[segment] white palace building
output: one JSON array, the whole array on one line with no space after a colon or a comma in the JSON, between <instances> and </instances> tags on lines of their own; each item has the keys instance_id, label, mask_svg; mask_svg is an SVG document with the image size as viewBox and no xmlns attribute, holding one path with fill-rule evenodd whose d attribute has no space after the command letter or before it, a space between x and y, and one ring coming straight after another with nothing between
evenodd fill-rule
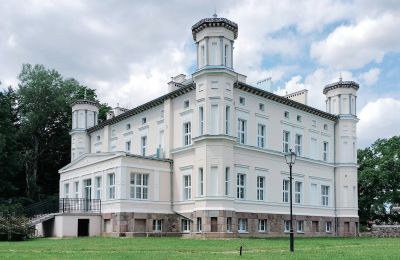
<instances>
[{"instance_id":1,"label":"white palace building","mask_svg":"<svg viewBox=\"0 0 400 260\"><path fill-rule=\"evenodd\" d=\"M339 81L326 86L323 91L326 96L326 112L307 106L307 90L280 97L260 87L247 84L245 76L234 71L234 42L238 35L238 25L230 20L214 16L201 20L192 27L193 38L197 48L197 69L191 76L177 75L168 84L168 93L133 109L115 108L104 122L98 123L98 103L82 99L72 104L71 163L60 169L60 201L64 201L62 212L54 217L53 236L98 235L126 236L153 235L174 235L196 237L215 237L282 236L289 231L289 168L283 156L292 149L298 154L293 169L293 224L296 236L336 236L357 235L358 225L356 126L358 121L356 114L356 96L359 85L351 81ZM75 210L82 200L87 211ZM101 202L94 210L93 201Z\"/></svg>"}]
</instances>

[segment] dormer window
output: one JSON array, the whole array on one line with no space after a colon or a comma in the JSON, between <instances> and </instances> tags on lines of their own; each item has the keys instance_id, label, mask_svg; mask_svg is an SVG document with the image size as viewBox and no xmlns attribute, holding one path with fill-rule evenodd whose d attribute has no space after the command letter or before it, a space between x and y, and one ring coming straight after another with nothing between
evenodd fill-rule
<instances>
[{"instance_id":1,"label":"dormer window","mask_svg":"<svg viewBox=\"0 0 400 260\"><path fill-rule=\"evenodd\" d=\"M184 103L184 109L190 108L189 107L190 103L189 100L185 100Z\"/></svg>"},{"instance_id":2,"label":"dormer window","mask_svg":"<svg viewBox=\"0 0 400 260\"><path fill-rule=\"evenodd\" d=\"M143 117L141 121L143 123L141 124L146 124L147 122L147 121L146 117Z\"/></svg>"},{"instance_id":3,"label":"dormer window","mask_svg":"<svg viewBox=\"0 0 400 260\"><path fill-rule=\"evenodd\" d=\"M126 125L126 130L130 130L131 128L131 124L129 123L127 124Z\"/></svg>"},{"instance_id":4,"label":"dormer window","mask_svg":"<svg viewBox=\"0 0 400 260\"><path fill-rule=\"evenodd\" d=\"M246 100L245 97L239 97L239 101L240 105L245 105L246 104Z\"/></svg>"},{"instance_id":5,"label":"dormer window","mask_svg":"<svg viewBox=\"0 0 400 260\"><path fill-rule=\"evenodd\" d=\"M284 117L287 119L289 119L289 112L287 111L284 112Z\"/></svg>"}]
</instances>

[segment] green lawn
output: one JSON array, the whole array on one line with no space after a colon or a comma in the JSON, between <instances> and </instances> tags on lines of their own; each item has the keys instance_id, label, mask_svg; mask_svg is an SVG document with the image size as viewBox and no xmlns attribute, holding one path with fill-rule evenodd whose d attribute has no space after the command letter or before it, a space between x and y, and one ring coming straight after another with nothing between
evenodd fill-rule
<instances>
[{"instance_id":1,"label":"green lawn","mask_svg":"<svg viewBox=\"0 0 400 260\"><path fill-rule=\"evenodd\" d=\"M180 259L239 259L239 247L243 246L243 258L266 259L384 259L400 259L400 238L299 238L295 240L295 252L292 256L288 251L289 240L285 238L273 239L242 239L220 240L198 240L175 238L97 238L45 239L34 239L22 242L0 242L0 259L10 258L25 259L117 259Z\"/></svg>"}]
</instances>

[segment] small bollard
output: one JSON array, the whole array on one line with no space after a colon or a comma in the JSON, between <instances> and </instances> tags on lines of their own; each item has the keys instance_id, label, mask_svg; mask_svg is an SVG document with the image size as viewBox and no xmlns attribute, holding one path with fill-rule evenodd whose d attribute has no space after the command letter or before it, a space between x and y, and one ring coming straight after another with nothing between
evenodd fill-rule
<instances>
[{"instance_id":1,"label":"small bollard","mask_svg":"<svg viewBox=\"0 0 400 260\"><path fill-rule=\"evenodd\" d=\"M240 247L240 256L242 256L242 244Z\"/></svg>"}]
</instances>

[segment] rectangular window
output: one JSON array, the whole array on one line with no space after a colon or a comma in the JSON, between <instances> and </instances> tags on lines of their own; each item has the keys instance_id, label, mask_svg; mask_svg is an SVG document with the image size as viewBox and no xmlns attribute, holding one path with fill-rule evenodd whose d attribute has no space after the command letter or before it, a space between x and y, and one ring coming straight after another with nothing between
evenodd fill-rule
<instances>
[{"instance_id":1,"label":"rectangular window","mask_svg":"<svg viewBox=\"0 0 400 260\"><path fill-rule=\"evenodd\" d=\"M191 136L191 123L189 122L187 122L183 124L184 132L184 146L186 146L191 145L192 141Z\"/></svg>"},{"instance_id":2,"label":"rectangular window","mask_svg":"<svg viewBox=\"0 0 400 260\"><path fill-rule=\"evenodd\" d=\"M247 219L239 218L238 221L238 232L247 232Z\"/></svg>"},{"instance_id":3,"label":"rectangular window","mask_svg":"<svg viewBox=\"0 0 400 260\"><path fill-rule=\"evenodd\" d=\"M290 141L290 132L288 131L283 131L283 153L289 153Z\"/></svg>"},{"instance_id":4,"label":"rectangular window","mask_svg":"<svg viewBox=\"0 0 400 260\"><path fill-rule=\"evenodd\" d=\"M87 199L91 199L92 197L92 181L91 179L88 179L84 180L84 198Z\"/></svg>"},{"instance_id":5,"label":"rectangular window","mask_svg":"<svg viewBox=\"0 0 400 260\"><path fill-rule=\"evenodd\" d=\"M228 45L225 45L224 48L224 66L227 66L228 52Z\"/></svg>"},{"instance_id":6,"label":"rectangular window","mask_svg":"<svg viewBox=\"0 0 400 260\"><path fill-rule=\"evenodd\" d=\"M265 128L266 128L265 125L261 124L258 124L257 141L258 147L261 148L265 148L265 131L266 133Z\"/></svg>"},{"instance_id":7,"label":"rectangular window","mask_svg":"<svg viewBox=\"0 0 400 260\"><path fill-rule=\"evenodd\" d=\"M225 134L228 135L229 135L230 131L230 107L228 106L226 106L225 111Z\"/></svg>"},{"instance_id":8,"label":"rectangular window","mask_svg":"<svg viewBox=\"0 0 400 260\"><path fill-rule=\"evenodd\" d=\"M190 232L190 220L186 219L182 219L182 232L186 233Z\"/></svg>"},{"instance_id":9,"label":"rectangular window","mask_svg":"<svg viewBox=\"0 0 400 260\"><path fill-rule=\"evenodd\" d=\"M282 191L283 191L282 195L282 197L283 195L282 200L284 203L288 203L289 201L289 180L285 179L283 180L283 184Z\"/></svg>"},{"instance_id":10,"label":"rectangular window","mask_svg":"<svg viewBox=\"0 0 400 260\"><path fill-rule=\"evenodd\" d=\"M284 117L287 119L289 119L289 112L288 111L284 111Z\"/></svg>"},{"instance_id":11,"label":"rectangular window","mask_svg":"<svg viewBox=\"0 0 400 260\"><path fill-rule=\"evenodd\" d=\"M317 139L315 138L311 138L311 149L310 154L311 152L311 158L314 159L318 159L318 154Z\"/></svg>"},{"instance_id":12,"label":"rectangular window","mask_svg":"<svg viewBox=\"0 0 400 260\"><path fill-rule=\"evenodd\" d=\"M259 219L258 222L258 231L261 232L266 232L266 226L267 220L263 219Z\"/></svg>"},{"instance_id":13,"label":"rectangular window","mask_svg":"<svg viewBox=\"0 0 400 260\"><path fill-rule=\"evenodd\" d=\"M95 183L96 187L95 196L96 199L101 199L102 183L102 178L103 177L99 176L95 178Z\"/></svg>"},{"instance_id":14,"label":"rectangular window","mask_svg":"<svg viewBox=\"0 0 400 260\"><path fill-rule=\"evenodd\" d=\"M315 127L316 127L316 120L312 120L312 126Z\"/></svg>"},{"instance_id":15,"label":"rectangular window","mask_svg":"<svg viewBox=\"0 0 400 260\"><path fill-rule=\"evenodd\" d=\"M217 65L217 44L216 42L212 42L211 45L210 57L212 61L211 65Z\"/></svg>"},{"instance_id":16,"label":"rectangular window","mask_svg":"<svg viewBox=\"0 0 400 260\"><path fill-rule=\"evenodd\" d=\"M232 232L232 218L231 217L227 217L227 223L225 224L227 224L226 228L227 232Z\"/></svg>"},{"instance_id":17,"label":"rectangular window","mask_svg":"<svg viewBox=\"0 0 400 260\"><path fill-rule=\"evenodd\" d=\"M297 203L298 204L302 203L302 182L299 181L295 181L295 193L294 191L295 198L294 203Z\"/></svg>"},{"instance_id":18,"label":"rectangular window","mask_svg":"<svg viewBox=\"0 0 400 260\"><path fill-rule=\"evenodd\" d=\"M141 139L141 154L142 156L146 156L147 140L147 136L142 136Z\"/></svg>"},{"instance_id":19,"label":"rectangular window","mask_svg":"<svg viewBox=\"0 0 400 260\"><path fill-rule=\"evenodd\" d=\"M229 183L230 167L226 167L225 172L225 195L228 196L229 194Z\"/></svg>"},{"instance_id":20,"label":"rectangular window","mask_svg":"<svg viewBox=\"0 0 400 260\"><path fill-rule=\"evenodd\" d=\"M317 188L318 190L317 184L313 183L311 183L310 196L310 201L312 205L317 205L319 204L318 199L319 198Z\"/></svg>"},{"instance_id":21,"label":"rectangular window","mask_svg":"<svg viewBox=\"0 0 400 260\"><path fill-rule=\"evenodd\" d=\"M127 141L125 144L125 151L129 153L131 150L131 141Z\"/></svg>"},{"instance_id":22,"label":"rectangular window","mask_svg":"<svg viewBox=\"0 0 400 260\"><path fill-rule=\"evenodd\" d=\"M284 220L284 232L290 232L290 221L288 220Z\"/></svg>"},{"instance_id":23,"label":"rectangular window","mask_svg":"<svg viewBox=\"0 0 400 260\"><path fill-rule=\"evenodd\" d=\"M74 195L75 198L79 198L79 181L75 182L74 183L74 189L75 197Z\"/></svg>"},{"instance_id":24,"label":"rectangular window","mask_svg":"<svg viewBox=\"0 0 400 260\"><path fill-rule=\"evenodd\" d=\"M126 130L130 130L131 128L131 124L127 123L129 124L126 124Z\"/></svg>"},{"instance_id":25,"label":"rectangular window","mask_svg":"<svg viewBox=\"0 0 400 260\"><path fill-rule=\"evenodd\" d=\"M157 219L153 220L153 231L156 232L162 232L162 226L163 220L161 219Z\"/></svg>"},{"instance_id":26,"label":"rectangular window","mask_svg":"<svg viewBox=\"0 0 400 260\"><path fill-rule=\"evenodd\" d=\"M184 177L183 175L184 187L184 200L190 200L191 198L191 194L192 196L191 191L192 188L191 183L191 176L189 175L185 175Z\"/></svg>"},{"instance_id":27,"label":"rectangular window","mask_svg":"<svg viewBox=\"0 0 400 260\"><path fill-rule=\"evenodd\" d=\"M265 177L259 176L257 178L257 200L262 201L264 200L264 196L265 190L264 191L265 185Z\"/></svg>"},{"instance_id":28,"label":"rectangular window","mask_svg":"<svg viewBox=\"0 0 400 260\"><path fill-rule=\"evenodd\" d=\"M184 103L184 109L185 109L189 108L190 104L189 100L185 100Z\"/></svg>"},{"instance_id":29,"label":"rectangular window","mask_svg":"<svg viewBox=\"0 0 400 260\"><path fill-rule=\"evenodd\" d=\"M146 124L147 120L146 116L145 118L144 116L141 120L142 124Z\"/></svg>"},{"instance_id":30,"label":"rectangular window","mask_svg":"<svg viewBox=\"0 0 400 260\"><path fill-rule=\"evenodd\" d=\"M135 199L148 199L148 181L149 175L147 174L135 173L131 173L130 176L130 198Z\"/></svg>"},{"instance_id":31,"label":"rectangular window","mask_svg":"<svg viewBox=\"0 0 400 260\"><path fill-rule=\"evenodd\" d=\"M328 125L326 124L324 124L324 130L328 130Z\"/></svg>"},{"instance_id":32,"label":"rectangular window","mask_svg":"<svg viewBox=\"0 0 400 260\"><path fill-rule=\"evenodd\" d=\"M332 232L332 222L331 221L327 221L325 226L326 228L326 232L328 233Z\"/></svg>"},{"instance_id":33,"label":"rectangular window","mask_svg":"<svg viewBox=\"0 0 400 260\"><path fill-rule=\"evenodd\" d=\"M246 124L246 120L240 119L238 119L238 142L242 144L245 144L246 142L246 128L247 128Z\"/></svg>"},{"instance_id":34,"label":"rectangular window","mask_svg":"<svg viewBox=\"0 0 400 260\"><path fill-rule=\"evenodd\" d=\"M112 174L108 174L108 198L111 199L115 199L115 175L113 172Z\"/></svg>"},{"instance_id":35,"label":"rectangular window","mask_svg":"<svg viewBox=\"0 0 400 260\"><path fill-rule=\"evenodd\" d=\"M328 161L328 153L329 155L328 151L329 147L328 142L323 142L323 159L324 161Z\"/></svg>"},{"instance_id":36,"label":"rectangular window","mask_svg":"<svg viewBox=\"0 0 400 260\"><path fill-rule=\"evenodd\" d=\"M329 189L330 187L325 185L321 185L321 205L325 206L329 206Z\"/></svg>"},{"instance_id":37,"label":"rectangular window","mask_svg":"<svg viewBox=\"0 0 400 260\"><path fill-rule=\"evenodd\" d=\"M315 232L319 232L319 221L312 221L312 231Z\"/></svg>"},{"instance_id":38,"label":"rectangular window","mask_svg":"<svg viewBox=\"0 0 400 260\"><path fill-rule=\"evenodd\" d=\"M211 134L215 135L218 134L219 134L219 112L218 105L213 104L212 106L211 104Z\"/></svg>"},{"instance_id":39,"label":"rectangular window","mask_svg":"<svg viewBox=\"0 0 400 260\"><path fill-rule=\"evenodd\" d=\"M297 115L297 122L302 122L302 118L301 115Z\"/></svg>"},{"instance_id":40,"label":"rectangular window","mask_svg":"<svg viewBox=\"0 0 400 260\"><path fill-rule=\"evenodd\" d=\"M199 107L199 135L203 135L204 133L204 109L203 107Z\"/></svg>"},{"instance_id":41,"label":"rectangular window","mask_svg":"<svg viewBox=\"0 0 400 260\"><path fill-rule=\"evenodd\" d=\"M206 66L205 65L205 49L204 45L202 45L200 51L201 49L200 53L201 61L200 67Z\"/></svg>"},{"instance_id":42,"label":"rectangular window","mask_svg":"<svg viewBox=\"0 0 400 260\"><path fill-rule=\"evenodd\" d=\"M64 198L69 198L69 183L65 183L67 184L64 184Z\"/></svg>"},{"instance_id":43,"label":"rectangular window","mask_svg":"<svg viewBox=\"0 0 400 260\"><path fill-rule=\"evenodd\" d=\"M240 199L244 199L245 197L245 179L246 175L244 174L238 173L237 176L237 198Z\"/></svg>"},{"instance_id":44,"label":"rectangular window","mask_svg":"<svg viewBox=\"0 0 400 260\"><path fill-rule=\"evenodd\" d=\"M296 134L295 139L295 148L296 154L297 156L301 156L302 154L302 135L298 134Z\"/></svg>"},{"instance_id":45,"label":"rectangular window","mask_svg":"<svg viewBox=\"0 0 400 260\"><path fill-rule=\"evenodd\" d=\"M297 232L302 233L304 232L304 221L297 221Z\"/></svg>"},{"instance_id":46,"label":"rectangular window","mask_svg":"<svg viewBox=\"0 0 400 260\"><path fill-rule=\"evenodd\" d=\"M197 232L201 232L202 230L202 219L203 218L199 217L197 219Z\"/></svg>"},{"instance_id":47,"label":"rectangular window","mask_svg":"<svg viewBox=\"0 0 400 260\"><path fill-rule=\"evenodd\" d=\"M204 195L204 177L203 168L199 168L199 195L202 196Z\"/></svg>"},{"instance_id":48,"label":"rectangular window","mask_svg":"<svg viewBox=\"0 0 400 260\"><path fill-rule=\"evenodd\" d=\"M245 97L239 97L239 104L241 105L245 105L246 103Z\"/></svg>"},{"instance_id":49,"label":"rectangular window","mask_svg":"<svg viewBox=\"0 0 400 260\"><path fill-rule=\"evenodd\" d=\"M261 111L265 111L265 105L263 103L259 103L259 110Z\"/></svg>"},{"instance_id":50,"label":"rectangular window","mask_svg":"<svg viewBox=\"0 0 400 260\"><path fill-rule=\"evenodd\" d=\"M163 108L160 112L160 118L163 119L164 117L164 110Z\"/></svg>"}]
</instances>

